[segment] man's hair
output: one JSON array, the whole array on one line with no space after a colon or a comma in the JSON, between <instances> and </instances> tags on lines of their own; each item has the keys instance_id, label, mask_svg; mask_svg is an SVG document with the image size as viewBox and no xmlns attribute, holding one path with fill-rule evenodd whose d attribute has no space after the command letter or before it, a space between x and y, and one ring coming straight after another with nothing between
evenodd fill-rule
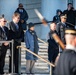
<instances>
[{"instance_id":1,"label":"man's hair","mask_svg":"<svg viewBox=\"0 0 76 75\"><path fill-rule=\"evenodd\" d=\"M0 16L0 19L5 18L2 16Z\"/></svg>"},{"instance_id":2,"label":"man's hair","mask_svg":"<svg viewBox=\"0 0 76 75\"><path fill-rule=\"evenodd\" d=\"M13 18L21 15L18 13L14 13L13 16Z\"/></svg>"},{"instance_id":3,"label":"man's hair","mask_svg":"<svg viewBox=\"0 0 76 75\"><path fill-rule=\"evenodd\" d=\"M56 25L56 22L54 21L52 21L51 24L55 23Z\"/></svg>"},{"instance_id":4,"label":"man's hair","mask_svg":"<svg viewBox=\"0 0 76 75\"><path fill-rule=\"evenodd\" d=\"M72 3L68 3L67 5L71 5L69 4L74 5Z\"/></svg>"}]
</instances>

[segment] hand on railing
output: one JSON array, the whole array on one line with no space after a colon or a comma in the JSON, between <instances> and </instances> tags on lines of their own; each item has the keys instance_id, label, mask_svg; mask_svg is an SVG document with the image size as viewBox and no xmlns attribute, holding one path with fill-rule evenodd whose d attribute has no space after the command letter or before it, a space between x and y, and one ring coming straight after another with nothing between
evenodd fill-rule
<instances>
[{"instance_id":1,"label":"hand on railing","mask_svg":"<svg viewBox=\"0 0 76 75\"><path fill-rule=\"evenodd\" d=\"M23 48L30 53L39 58L43 61L54 67L55 67L55 65L46 60L40 56L30 50L23 46L17 46L17 48Z\"/></svg>"},{"instance_id":2,"label":"hand on railing","mask_svg":"<svg viewBox=\"0 0 76 75\"><path fill-rule=\"evenodd\" d=\"M4 44L6 47L9 43L8 42L4 42Z\"/></svg>"}]
</instances>

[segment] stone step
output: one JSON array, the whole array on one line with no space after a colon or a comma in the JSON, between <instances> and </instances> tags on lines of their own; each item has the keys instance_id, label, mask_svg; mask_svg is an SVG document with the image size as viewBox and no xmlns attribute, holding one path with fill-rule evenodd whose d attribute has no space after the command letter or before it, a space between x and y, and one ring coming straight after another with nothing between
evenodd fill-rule
<instances>
[{"instance_id":1,"label":"stone step","mask_svg":"<svg viewBox=\"0 0 76 75\"><path fill-rule=\"evenodd\" d=\"M46 46L46 44L38 42L39 45L43 45ZM26 43L25 42L21 42L21 45L25 45L26 47ZM47 43L47 42L46 41L46 43Z\"/></svg>"},{"instance_id":2,"label":"stone step","mask_svg":"<svg viewBox=\"0 0 76 75\"><path fill-rule=\"evenodd\" d=\"M44 74L42 75L47 74L48 75L49 74L48 65L48 64L44 62L40 59L39 58L35 64L35 73L38 74L42 74L40 75ZM39 43L39 50L38 55L47 60L48 60L48 56L47 49L48 49L46 45L42 43ZM22 74L23 75L27 75L25 73L27 72L25 72L26 68L26 58L25 60L26 55L26 51L23 49L21 49L21 72L25 74ZM9 51L8 49L7 53L5 61L6 61L4 69L6 73L7 71L8 73L9 65ZM22 43L23 46L25 46L25 43Z\"/></svg>"},{"instance_id":3,"label":"stone step","mask_svg":"<svg viewBox=\"0 0 76 75\"><path fill-rule=\"evenodd\" d=\"M20 74L23 75L51 75L49 74ZM7 73L3 74L4 75L12 75L8 73L8 71L6 70L4 71L7 71Z\"/></svg>"}]
</instances>

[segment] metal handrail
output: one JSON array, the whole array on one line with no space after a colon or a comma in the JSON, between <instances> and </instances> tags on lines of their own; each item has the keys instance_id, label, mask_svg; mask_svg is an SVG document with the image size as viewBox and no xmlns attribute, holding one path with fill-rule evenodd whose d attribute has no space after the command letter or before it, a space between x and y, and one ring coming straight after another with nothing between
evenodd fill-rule
<instances>
[{"instance_id":1,"label":"metal handrail","mask_svg":"<svg viewBox=\"0 0 76 75\"><path fill-rule=\"evenodd\" d=\"M30 50L23 46L17 46L17 48L21 49L19 48L23 48L30 53L39 58L43 61L50 65L50 75L52 75L52 68L53 67L54 67L56 66L52 63L51 63L40 56ZM51 67L51 66L52 66L52 67Z\"/></svg>"},{"instance_id":2,"label":"metal handrail","mask_svg":"<svg viewBox=\"0 0 76 75\"><path fill-rule=\"evenodd\" d=\"M46 60L40 56L30 50L23 46L17 46L17 48L23 48L27 51L34 55L35 56L39 58L50 65L54 67L55 67L55 65Z\"/></svg>"},{"instance_id":3,"label":"metal handrail","mask_svg":"<svg viewBox=\"0 0 76 75\"><path fill-rule=\"evenodd\" d=\"M37 38L38 40L48 46L48 43L47 43L39 38Z\"/></svg>"},{"instance_id":4,"label":"metal handrail","mask_svg":"<svg viewBox=\"0 0 76 75\"><path fill-rule=\"evenodd\" d=\"M14 70L13 59L13 48L14 40L13 39L11 40L7 41L9 40L5 41L0 41L0 43L3 43L8 42L10 44L11 42L12 50L11 49L12 53L11 58L12 56L11 60L12 64L11 62L11 74L14 75Z\"/></svg>"},{"instance_id":5,"label":"metal handrail","mask_svg":"<svg viewBox=\"0 0 76 75\"><path fill-rule=\"evenodd\" d=\"M6 43L4 42L12 43L12 39L11 41L0 41L0 43Z\"/></svg>"}]
</instances>

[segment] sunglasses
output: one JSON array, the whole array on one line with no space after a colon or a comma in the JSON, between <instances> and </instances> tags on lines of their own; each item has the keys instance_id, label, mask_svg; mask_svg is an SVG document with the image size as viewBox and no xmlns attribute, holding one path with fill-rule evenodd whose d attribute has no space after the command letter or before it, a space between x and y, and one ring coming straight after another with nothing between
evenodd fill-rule
<instances>
[{"instance_id":1,"label":"sunglasses","mask_svg":"<svg viewBox=\"0 0 76 75\"><path fill-rule=\"evenodd\" d=\"M4 21L2 22L6 22L8 21Z\"/></svg>"},{"instance_id":2,"label":"sunglasses","mask_svg":"<svg viewBox=\"0 0 76 75\"><path fill-rule=\"evenodd\" d=\"M6 22L8 21L4 21L2 22ZM0 20L0 22L1 22L1 21Z\"/></svg>"},{"instance_id":3,"label":"sunglasses","mask_svg":"<svg viewBox=\"0 0 76 75\"><path fill-rule=\"evenodd\" d=\"M66 19L68 18L63 18Z\"/></svg>"}]
</instances>

